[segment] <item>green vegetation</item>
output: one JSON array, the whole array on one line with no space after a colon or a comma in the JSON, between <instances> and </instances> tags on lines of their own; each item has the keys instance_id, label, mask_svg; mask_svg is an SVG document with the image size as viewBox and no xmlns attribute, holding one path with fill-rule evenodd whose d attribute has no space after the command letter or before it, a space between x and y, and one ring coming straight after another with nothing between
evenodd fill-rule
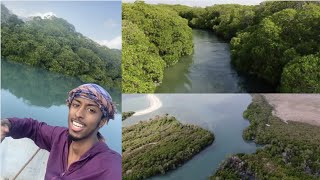
<instances>
[{"instance_id":1,"label":"green vegetation","mask_svg":"<svg viewBox=\"0 0 320 180\"><path fill-rule=\"evenodd\" d=\"M214 135L208 131L193 125L183 125L173 117L167 115L160 117L158 116L148 121L138 123L129 127L123 128L122 134L123 160L123 179L127 180L142 179L158 174L163 174L168 171L176 168L180 166L186 161L192 158L196 154L209 145L214 141Z\"/></svg>"},{"instance_id":2,"label":"green vegetation","mask_svg":"<svg viewBox=\"0 0 320 180\"><path fill-rule=\"evenodd\" d=\"M180 16L188 20L188 25L193 28L202 29L206 29L214 31L218 35L222 37L227 40L229 40L236 35L236 33L246 28L254 23L255 12L254 11L255 6L246 6L234 4L227 4L225 5L216 5L204 8L192 8L187 6L177 5L172 6L164 5L164 6L172 9L178 12Z\"/></svg>"},{"instance_id":3,"label":"green vegetation","mask_svg":"<svg viewBox=\"0 0 320 180\"><path fill-rule=\"evenodd\" d=\"M39 17L34 17L30 20L24 22L15 15L10 12L2 3L1 6L1 56L6 58L7 60L39 67L55 72L70 76L74 76L85 82L90 82L97 83L104 86L121 88L121 71L120 67L121 59L121 52L118 50L113 50L100 45L75 31L74 25L69 24L65 19L54 17L47 17L43 19Z\"/></svg>"},{"instance_id":4,"label":"green vegetation","mask_svg":"<svg viewBox=\"0 0 320 180\"><path fill-rule=\"evenodd\" d=\"M282 121L278 118L272 115L272 108L261 95L254 95L252 102L244 113L244 117L248 118L250 122L250 126L244 131L243 137L247 140L253 140L257 143L266 145L254 154L240 154L233 156L222 163L218 171L210 179L287 179L320 179L320 138L319 127L297 122L289 122L288 124Z\"/></svg>"},{"instance_id":5,"label":"green vegetation","mask_svg":"<svg viewBox=\"0 0 320 180\"><path fill-rule=\"evenodd\" d=\"M131 111L127 112L122 112L122 121L123 121L132 116L135 112Z\"/></svg>"},{"instance_id":6,"label":"green vegetation","mask_svg":"<svg viewBox=\"0 0 320 180\"><path fill-rule=\"evenodd\" d=\"M308 93L316 92L320 92L320 58L320 54L319 52L318 56L310 55L296 58L285 66L282 74L281 87L281 91L284 92L293 92L297 93L301 92Z\"/></svg>"},{"instance_id":7,"label":"green vegetation","mask_svg":"<svg viewBox=\"0 0 320 180\"><path fill-rule=\"evenodd\" d=\"M231 47L232 63L239 72L254 75L265 80L282 92L299 92L320 93L319 85L320 79L319 73L320 35L320 2L274 1L269 2L264 2L256 6L249 6L233 4L217 5L204 8L183 6L184 5L146 5L140 2L130 5L124 7L125 20L132 16L136 16L141 17L137 14L144 14L147 19L136 18L132 18L134 22L140 24L141 28L154 44L159 47L159 43L168 45L163 47L170 47L169 44L173 44L168 35L162 36L157 33L164 30L170 31L174 23L160 20L164 11L174 11L188 21L188 25L192 28L206 29L212 31L219 36L229 41L230 40ZM143 82L161 83L161 74L158 79L151 81L146 81L142 79ZM184 33L187 31L177 28L181 26L175 25L176 30L180 32ZM146 11L146 7L155 9L153 13ZM134 7L139 11L134 11L127 7ZM172 12L171 18L178 19ZM159 24L154 23L155 18L159 22ZM159 50L160 55L164 51ZM125 13L131 11L132 13ZM162 58L166 59L163 55Z\"/></svg>"},{"instance_id":8,"label":"green vegetation","mask_svg":"<svg viewBox=\"0 0 320 180\"><path fill-rule=\"evenodd\" d=\"M300 79L300 73L288 72L289 70L294 72L294 68L286 68L286 64L292 67L293 60L297 58L305 59L305 57L316 54L320 52L319 25L320 27L320 5L306 2L283 2L289 6L288 8L282 9L264 18L256 25L242 32L238 33L236 37L231 40L233 64L241 71L257 75L275 85L280 86L280 90L284 92L320 92L318 88L310 88L310 86L319 86L319 76L317 77L316 82L313 82L314 78L313 75L305 74L305 78L300 80L302 81L311 79L311 81L303 83L296 84L296 79ZM272 5L278 4L281 5L282 1L264 4L266 9ZM301 5L290 9L292 4ZM300 61L296 61L297 65L302 62ZM315 72L317 68L311 67L311 69L313 68ZM287 71L283 73L285 67ZM309 64L307 61L303 64ZM281 79L286 82L280 82ZM308 84L308 88L304 86Z\"/></svg>"},{"instance_id":9,"label":"green vegetation","mask_svg":"<svg viewBox=\"0 0 320 180\"><path fill-rule=\"evenodd\" d=\"M192 53L193 48L192 39L192 31L187 24L187 20L180 17L176 12L166 8L162 8L157 5L149 5L142 2L138 1L131 4L123 4L123 13L122 17L123 21L123 48L122 63L123 81L122 92L127 93L147 93L154 92L157 85L162 82L164 67L173 65L178 62L181 56Z\"/></svg>"}]
</instances>

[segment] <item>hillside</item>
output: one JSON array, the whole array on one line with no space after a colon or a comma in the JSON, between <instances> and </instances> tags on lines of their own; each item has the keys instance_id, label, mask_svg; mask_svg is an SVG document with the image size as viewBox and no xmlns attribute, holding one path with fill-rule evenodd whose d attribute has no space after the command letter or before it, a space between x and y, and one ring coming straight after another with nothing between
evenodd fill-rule
<instances>
[{"instance_id":1,"label":"hillside","mask_svg":"<svg viewBox=\"0 0 320 180\"><path fill-rule=\"evenodd\" d=\"M43 18L39 17L34 17L27 21L24 21L20 19L1 3L1 16L2 20L1 25L1 53L3 58L7 60L26 64L43 68L47 70L78 78L84 82L93 82L108 87L115 87L120 88L121 84L121 52L118 50L110 49L106 46L102 46L76 31L75 27L64 19L53 16Z\"/></svg>"}]
</instances>

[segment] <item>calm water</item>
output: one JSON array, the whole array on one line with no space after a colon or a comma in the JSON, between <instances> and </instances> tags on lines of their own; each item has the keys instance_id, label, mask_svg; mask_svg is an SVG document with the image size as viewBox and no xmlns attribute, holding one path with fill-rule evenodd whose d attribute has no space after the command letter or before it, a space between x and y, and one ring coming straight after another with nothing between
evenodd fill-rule
<instances>
[{"instance_id":1,"label":"calm water","mask_svg":"<svg viewBox=\"0 0 320 180\"><path fill-rule=\"evenodd\" d=\"M226 93L249 92L274 92L275 89L262 80L253 77L241 75L236 72L231 65L230 50L229 43L221 40L211 32L202 30L193 30L194 52L191 56L185 56L175 65L166 69L164 73L163 83L156 89L156 93Z\"/></svg>"},{"instance_id":2,"label":"calm water","mask_svg":"<svg viewBox=\"0 0 320 180\"><path fill-rule=\"evenodd\" d=\"M156 180L165 179L184 179L188 180L201 179L207 179L212 173L216 171L222 161L226 159L229 155L237 153L252 153L256 151L257 147L254 143L245 142L242 138L242 132L249 124L248 120L243 119L242 114L251 101L251 96L247 94L155 94L162 102L163 106L159 109L151 113L140 116L134 116L124 121L123 126L133 125L141 120L145 120L156 115L161 115L167 113L176 117L181 122L187 124L193 124L209 130L215 134L215 139L214 143L198 154L192 159L182 166L175 170L171 171L167 174L162 176L158 176L151 178ZM149 104L146 98L146 95L123 95L122 103L123 111L131 111L131 110L143 108ZM138 107L133 101L142 106Z\"/></svg>"},{"instance_id":3,"label":"calm water","mask_svg":"<svg viewBox=\"0 0 320 180\"><path fill-rule=\"evenodd\" d=\"M67 93L72 89L83 83L76 79L75 78L67 77L46 71L41 69L13 63L2 60L1 65L1 118L12 117L20 117L18 118L30 117L46 123L53 126L63 126L67 127L68 108L65 103L65 99L67 98ZM121 114L117 114L115 120L110 120L108 125L103 127L100 131L106 139L109 147L117 152L121 153ZM121 93L115 90L109 90L109 92L117 104L119 110L121 106Z\"/></svg>"}]
</instances>

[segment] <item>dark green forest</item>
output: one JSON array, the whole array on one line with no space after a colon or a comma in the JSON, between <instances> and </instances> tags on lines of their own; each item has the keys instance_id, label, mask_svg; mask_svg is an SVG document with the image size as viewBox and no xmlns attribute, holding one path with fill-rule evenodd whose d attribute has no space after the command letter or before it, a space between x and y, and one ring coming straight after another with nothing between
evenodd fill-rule
<instances>
[{"instance_id":1,"label":"dark green forest","mask_svg":"<svg viewBox=\"0 0 320 180\"><path fill-rule=\"evenodd\" d=\"M122 28L123 43L122 58L122 67L123 77L122 92L127 93L147 93L154 92L157 85L162 82L164 68L173 65L178 62L181 56L191 54L193 49L192 36L192 29L188 27L187 20L181 17L174 11L167 8L163 8L156 5L150 5L140 1L130 4L124 3L122 7L122 17L123 21Z\"/></svg>"},{"instance_id":2,"label":"dark green forest","mask_svg":"<svg viewBox=\"0 0 320 180\"><path fill-rule=\"evenodd\" d=\"M132 116L135 112L134 111L130 111L128 112L122 112L122 121L123 121Z\"/></svg>"},{"instance_id":3,"label":"dark green forest","mask_svg":"<svg viewBox=\"0 0 320 180\"><path fill-rule=\"evenodd\" d=\"M47 70L78 78L84 82L90 82L99 84L108 87L121 88L121 51L107 48L106 46L102 46L90 39L84 36L80 33L76 32L75 27L64 19L52 16L47 18L35 17L26 21L19 19L16 15L12 13L1 3L1 56L7 60L43 68Z\"/></svg>"},{"instance_id":4,"label":"dark green forest","mask_svg":"<svg viewBox=\"0 0 320 180\"><path fill-rule=\"evenodd\" d=\"M253 100L243 115L250 121L250 125L243 133L244 140L253 141L259 144L264 144L262 148L258 149L256 153L252 154L238 154L231 157L221 164L221 165L217 172L209 179L296 179L320 179L320 138L319 127L303 123L295 122L291 122L286 123L277 117L272 115L272 108L262 95L254 95Z\"/></svg>"},{"instance_id":5,"label":"dark green forest","mask_svg":"<svg viewBox=\"0 0 320 180\"><path fill-rule=\"evenodd\" d=\"M216 5L203 8L180 5L147 5L142 2L131 4L126 4L123 9L124 16L123 19L130 19L131 16L135 17L141 14L146 15L144 19L134 18L138 23L138 27L147 37L151 37L150 42L158 48L159 42L153 40L155 33L157 38L162 37L156 33L165 29L170 33L173 29L183 33L187 30L181 30L181 26L161 20L165 11L170 12L171 18L181 20L170 11L176 11L179 16L187 20L188 26L192 28L209 30L228 41L230 40L232 64L238 72L252 75L264 79L271 84L276 87L278 92L298 92L315 93L320 92L320 73L319 69L320 61L320 2L300 2L288 1L278 2L272 1L253 6L240 5L234 4ZM139 74L133 74L137 72L128 71L130 64L125 63L131 60L130 56L139 57L140 52L144 52L144 56L158 54L162 57L162 53L152 50L155 48L143 43L148 46L149 54L147 50L133 49L131 55L124 54L123 58L124 64L128 67L123 67L123 71L127 73L127 78L124 78L124 86L129 85L132 90L124 89L124 92L135 92L139 91L138 87L126 82L126 79L138 79L145 83L150 82L152 86L161 83L161 78L163 74L159 74L159 78L148 81L144 79L148 71L143 71ZM172 43L171 39L168 35L160 39L162 44L167 44L168 48ZM142 66L149 63L148 58L142 62L137 64ZM183 38L179 42L189 45L190 42ZM146 12L147 7L149 9L154 8L155 12ZM153 58L151 64L158 60ZM157 19L156 23L149 19ZM171 49L177 53L182 51ZM162 66L158 65L159 73ZM153 91L150 87L147 92ZM133 7L139 11L133 11ZM172 56L177 59L180 56ZM135 36L133 32L130 37ZM127 45L123 44L125 49Z\"/></svg>"},{"instance_id":6,"label":"dark green forest","mask_svg":"<svg viewBox=\"0 0 320 180\"><path fill-rule=\"evenodd\" d=\"M186 125L182 124L173 117L168 115L163 116L157 116L147 121L141 121L137 124L123 128L122 133L122 172L124 180L133 180L144 179L157 174L163 174L170 170L176 169L203 149L214 142L214 135L206 130L193 125Z\"/></svg>"}]
</instances>

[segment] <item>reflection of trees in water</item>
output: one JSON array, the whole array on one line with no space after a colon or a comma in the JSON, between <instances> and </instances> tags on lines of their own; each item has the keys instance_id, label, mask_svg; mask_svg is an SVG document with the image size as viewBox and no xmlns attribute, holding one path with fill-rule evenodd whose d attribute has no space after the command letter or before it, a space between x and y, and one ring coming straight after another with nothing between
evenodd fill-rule
<instances>
[{"instance_id":1,"label":"reflection of trees in water","mask_svg":"<svg viewBox=\"0 0 320 180\"><path fill-rule=\"evenodd\" d=\"M65 100L69 91L83 83L79 80L75 78L68 77L54 73L49 72L45 70L24 65L8 62L2 59L1 67L2 87L0 88L7 90L16 96L16 97L21 98L29 104L37 106L48 107L55 105L61 105L65 104ZM120 104L120 92L116 92L111 90L109 92L116 102Z\"/></svg>"},{"instance_id":2,"label":"reflection of trees in water","mask_svg":"<svg viewBox=\"0 0 320 180\"><path fill-rule=\"evenodd\" d=\"M169 93L171 92L175 92L180 89L184 89L184 87L192 87L192 83L189 78L188 76L190 72L190 68L192 64L193 60L193 55L187 55L182 57L180 61L175 65L171 67L170 67L164 71L165 76L164 76L162 84L156 88L156 93L163 92Z\"/></svg>"}]
</instances>

